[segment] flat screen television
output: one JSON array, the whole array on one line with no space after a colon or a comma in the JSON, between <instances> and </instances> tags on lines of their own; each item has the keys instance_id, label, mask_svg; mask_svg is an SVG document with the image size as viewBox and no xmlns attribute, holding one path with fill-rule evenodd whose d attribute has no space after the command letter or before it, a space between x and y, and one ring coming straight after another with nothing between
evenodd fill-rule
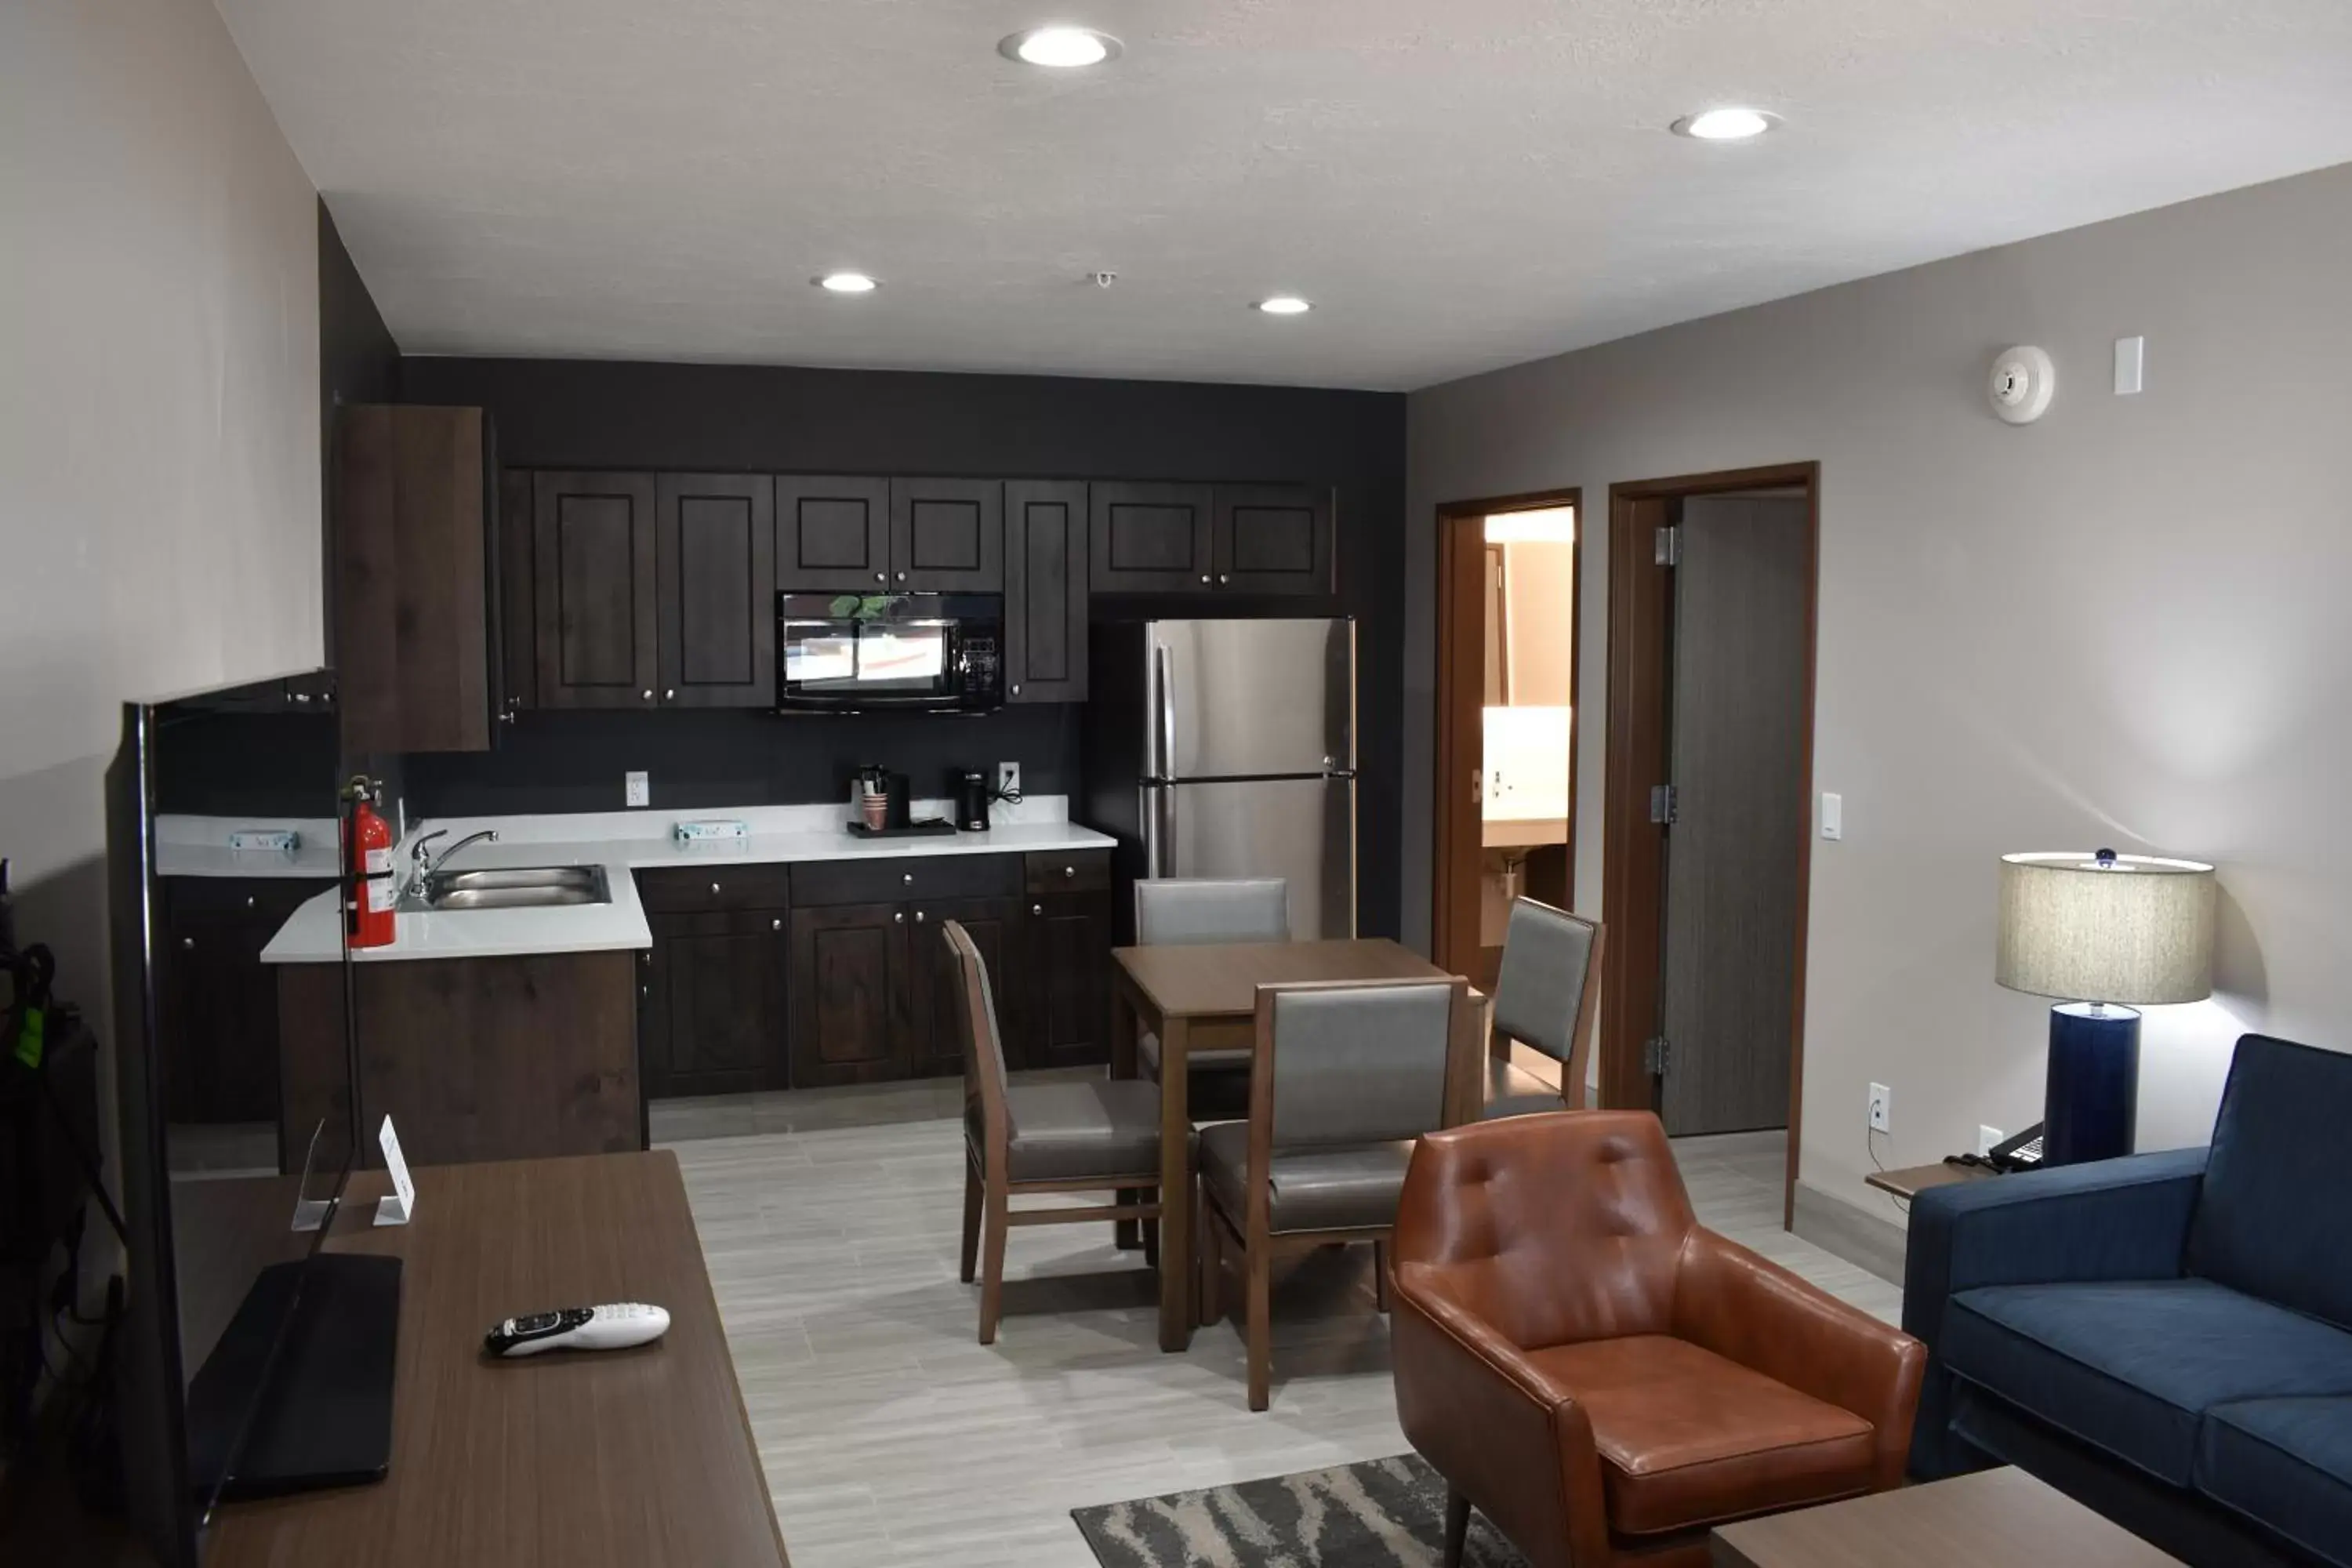
<instances>
[{"instance_id":1,"label":"flat screen television","mask_svg":"<svg viewBox=\"0 0 2352 1568\"><path fill-rule=\"evenodd\" d=\"M307 898L335 897L341 768L328 679L323 672L123 709L121 742L107 779L109 887L127 1289L115 1378L127 1513L158 1562L171 1568L198 1568L224 1500L380 1478L388 1458L399 1261L337 1253L330 1244L361 1137L348 951L345 955L344 1078L333 1109L309 1129L282 1126L275 1078L274 977L252 962L275 914ZM207 952L195 930L244 934L241 953ZM236 847L291 830L295 847Z\"/></svg>"}]
</instances>

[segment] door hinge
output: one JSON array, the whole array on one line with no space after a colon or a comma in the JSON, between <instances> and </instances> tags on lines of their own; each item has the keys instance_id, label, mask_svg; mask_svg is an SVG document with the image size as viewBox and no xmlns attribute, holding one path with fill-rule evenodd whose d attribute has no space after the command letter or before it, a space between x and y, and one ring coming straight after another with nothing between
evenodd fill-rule
<instances>
[{"instance_id":1,"label":"door hinge","mask_svg":"<svg viewBox=\"0 0 2352 1568\"><path fill-rule=\"evenodd\" d=\"M1676 787L1667 783L1653 786L1650 797L1650 822L1655 825L1672 825L1676 821L1678 810L1678 795Z\"/></svg>"},{"instance_id":2,"label":"door hinge","mask_svg":"<svg viewBox=\"0 0 2352 1568\"><path fill-rule=\"evenodd\" d=\"M1672 1042L1664 1037L1653 1037L1643 1043L1644 1072L1653 1077L1663 1077L1669 1071L1672 1057Z\"/></svg>"},{"instance_id":3,"label":"door hinge","mask_svg":"<svg viewBox=\"0 0 2352 1568\"><path fill-rule=\"evenodd\" d=\"M1656 527L1654 540L1654 563L1662 567L1673 567L1678 565L1681 552L1681 530L1678 524Z\"/></svg>"},{"instance_id":4,"label":"door hinge","mask_svg":"<svg viewBox=\"0 0 2352 1568\"><path fill-rule=\"evenodd\" d=\"M1471 803L1475 805L1483 805L1483 789L1484 785L1483 770L1474 769L1471 777Z\"/></svg>"}]
</instances>

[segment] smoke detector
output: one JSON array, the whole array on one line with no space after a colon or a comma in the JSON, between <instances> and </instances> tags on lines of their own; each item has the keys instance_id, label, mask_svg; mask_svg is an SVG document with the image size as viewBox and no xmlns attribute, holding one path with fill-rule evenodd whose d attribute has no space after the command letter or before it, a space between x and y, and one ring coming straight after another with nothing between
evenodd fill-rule
<instances>
[{"instance_id":1,"label":"smoke detector","mask_svg":"<svg viewBox=\"0 0 2352 1568\"><path fill-rule=\"evenodd\" d=\"M1996 357L1989 378L1988 394L1993 412L2005 422L2021 425L2034 422L2047 410L2054 394L2054 366L2048 353L2039 347L2025 345L2007 349Z\"/></svg>"}]
</instances>

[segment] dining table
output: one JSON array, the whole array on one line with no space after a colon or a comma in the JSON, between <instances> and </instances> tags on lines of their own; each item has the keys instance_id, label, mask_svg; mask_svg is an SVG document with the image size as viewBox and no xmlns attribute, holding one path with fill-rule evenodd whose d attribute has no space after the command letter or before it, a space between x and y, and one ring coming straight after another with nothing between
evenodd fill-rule
<instances>
[{"instance_id":1,"label":"dining table","mask_svg":"<svg viewBox=\"0 0 2352 1568\"><path fill-rule=\"evenodd\" d=\"M1256 993L1261 985L1310 982L1452 978L1449 973L1388 938L1129 946L1113 949L1109 1073L1118 1079L1139 1074L1139 1029L1159 1037L1160 1105L1160 1343L1165 1352L1187 1350L1194 1324L1191 1148L1187 1063L1192 1050L1254 1048ZM1475 1042L1450 1050L1444 1115L1448 1124L1474 1116L1483 1092L1481 1057Z\"/></svg>"}]
</instances>

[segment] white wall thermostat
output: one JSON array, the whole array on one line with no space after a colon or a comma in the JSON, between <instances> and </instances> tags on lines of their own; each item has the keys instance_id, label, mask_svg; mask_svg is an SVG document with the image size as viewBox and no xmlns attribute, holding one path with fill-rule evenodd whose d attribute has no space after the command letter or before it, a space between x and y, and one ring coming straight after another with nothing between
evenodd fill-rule
<instances>
[{"instance_id":1,"label":"white wall thermostat","mask_svg":"<svg viewBox=\"0 0 2352 1568\"><path fill-rule=\"evenodd\" d=\"M2045 412L2054 394L2054 365L2046 352L2035 346L2018 346L2005 350L1996 357L1990 375L1989 395L1992 409L2002 420L2013 424L2032 423Z\"/></svg>"}]
</instances>

